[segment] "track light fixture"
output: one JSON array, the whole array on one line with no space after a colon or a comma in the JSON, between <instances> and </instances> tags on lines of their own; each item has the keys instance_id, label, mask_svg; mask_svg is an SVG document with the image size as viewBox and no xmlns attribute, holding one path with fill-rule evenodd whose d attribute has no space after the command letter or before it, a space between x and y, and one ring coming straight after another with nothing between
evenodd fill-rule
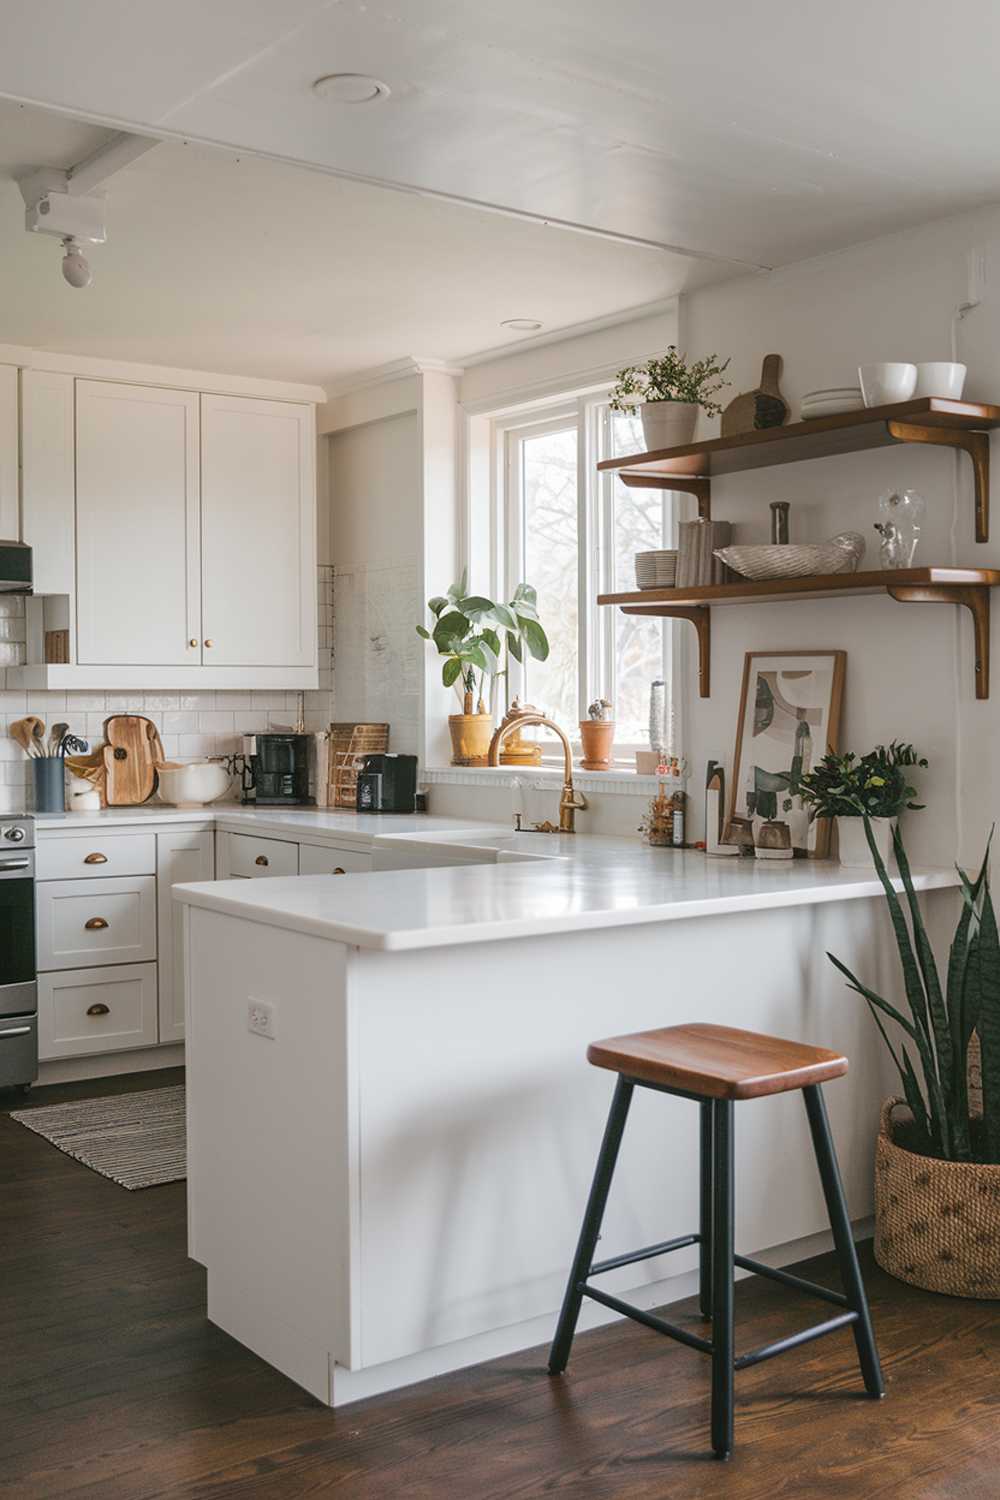
<instances>
[{"instance_id":1,"label":"track light fixture","mask_svg":"<svg viewBox=\"0 0 1000 1500\"><path fill-rule=\"evenodd\" d=\"M74 236L68 235L63 238L62 243L64 251L62 262L62 274L67 283L74 288L83 288L89 286L92 280L92 272L89 264Z\"/></svg>"}]
</instances>

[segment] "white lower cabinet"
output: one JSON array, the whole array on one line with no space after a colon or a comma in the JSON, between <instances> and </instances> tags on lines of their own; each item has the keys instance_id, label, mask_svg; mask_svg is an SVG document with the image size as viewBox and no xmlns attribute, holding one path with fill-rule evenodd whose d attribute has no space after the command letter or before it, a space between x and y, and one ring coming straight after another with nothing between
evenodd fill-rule
<instances>
[{"instance_id":1,"label":"white lower cabinet","mask_svg":"<svg viewBox=\"0 0 1000 1500\"><path fill-rule=\"evenodd\" d=\"M229 833L220 835L218 878L258 878L295 875L299 874L299 846L294 842L251 835Z\"/></svg>"},{"instance_id":2,"label":"white lower cabinet","mask_svg":"<svg viewBox=\"0 0 1000 1500\"><path fill-rule=\"evenodd\" d=\"M156 1045L157 1039L157 964L150 962L38 974L39 1026L39 1059L49 1060Z\"/></svg>"},{"instance_id":3,"label":"white lower cabinet","mask_svg":"<svg viewBox=\"0 0 1000 1500\"><path fill-rule=\"evenodd\" d=\"M346 874L372 871L373 861L371 854L356 850L317 845L303 844L299 846L299 859L298 872L302 875L329 874Z\"/></svg>"},{"instance_id":4,"label":"white lower cabinet","mask_svg":"<svg viewBox=\"0 0 1000 1500\"><path fill-rule=\"evenodd\" d=\"M184 1003L181 964L181 933L180 910L172 898L171 889L174 884L213 880L215 872L215 835L211 832L171 833L157 834L157 898L159 941L159 1039L161 1043L182 1041L184 1036Z\"/></svg>"},{"instance_id":5,"label":"white lower cabinet","mask_svg":"<svg viewBox=\"0 0 1000 1500\"><path fill-rule=\"evenodd\" d=\"M37 887L38 945L38 968L43 971L95 965L144 962L156 959L156 931L155 880L154 876L122 878L42 881Z\"/></svg>"}]
</instances>

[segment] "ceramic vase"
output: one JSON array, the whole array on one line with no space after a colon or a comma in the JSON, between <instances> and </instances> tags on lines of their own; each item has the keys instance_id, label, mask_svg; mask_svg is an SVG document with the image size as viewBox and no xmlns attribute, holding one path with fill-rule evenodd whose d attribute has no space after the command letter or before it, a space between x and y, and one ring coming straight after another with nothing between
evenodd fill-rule
<instances>
[{"instance_id":1,"label":"ceramic vase","mask_svg":"<svg viewBox=\"0 0 1000 1500\"><path fill-rule=\"evenodd\" d=\"M488 752L493 733L493 716L487 714L464 714L450 715L448 720L452 743L452 764L458 766L485 767L488 763Z\"/></svg>"},{"instance_id":2,"label":"ceramic vase","mask_svg":"<svg viewBox=\"0 0 1000 1500\"><path fill-rule=\"evenodd\" d=\"M687 445L693 441L698 414L700 409L698 404L667 401L643 402L640 409L643 430L647 451L653 451Z\"/></svg>"},{"instance_id":3,"label":"ceramic vase","mask_svg":"<svg viewBox=\"0 0 1000 1500\"><path fill-rule=\"evenodd\" d=\"M580 722L582 753L580 764L582 769L603 771L611 768L615 726L612 720L585 720Z\"/></svg>"},{"instance_id":4,"label":"ceramic vase","mask_svg":"<svg viewBox=\"0 0 1000 1500\"><path fill-rule=\"evenodd\" d=\"M874 870L875 866L865 833L864 820L859 816L837 818L839 862L844 867ZM889 867L892 854L892 831L895 820L887 818L872 818L870 822L874 841L885 866Z\"/></svg>"}]
</instances>

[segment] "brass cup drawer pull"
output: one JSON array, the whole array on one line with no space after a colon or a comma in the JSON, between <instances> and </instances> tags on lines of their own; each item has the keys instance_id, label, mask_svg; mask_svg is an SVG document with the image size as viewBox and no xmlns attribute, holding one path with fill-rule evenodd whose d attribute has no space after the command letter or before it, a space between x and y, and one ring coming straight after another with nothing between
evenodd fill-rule
<instances>
[{"instance_id":1,"label":"brass cup drawer pull","mask_svg":"<svg viewBox=\"0 0 1000 1500\"><path fill-rule=\"evenodd\" d=\"M110 925L104 917L96 916L87 920L84 925L85 930L91 931L107 929Z\"/></svg>"},{"instance_id":2,"label":"brass cup drawer pull","mask_svg":"<svg viewBox=\"0 0 1000 1500\"><path fill-rule=\"evenodd\" d=\"M337 867L331 872L335 875L342 875L346 874L345 869L341 867Z\"/></svg>"},{"instance_id":3,"label":"brass cup drawer pull","mask_svg":"<svg viewBox=\"0 0 1000 1500\"><path fill-rule=\"evenodd\" d=\"M257 866L266 867L269 865L269 858L265 855L261 854L256 857L255 863Z\"/></svg>"},{"instance_id":4,"label":"brass cup drawer pull","mask_svg":"<svg viewBox=\"0 0 1000 1500\"><path fill-rule=\"evenodd\" d=\"M85 857L83 862L87 865L98 865L107 863L107 856L99 852L94 852L89 854Z\"/></svg>"},{"instance_id":5,"label":"brass cup drawer pull","mask_svg":"<svg viewBox=\"0 0 1000 1500\"><path fill-rule=\"evenodd\" d=\"M91 1005L87 1008L86 1014L90 1017L98 1017L110 1014L110 1007L104 1003L99 1002Z\"/></svg>"}]
</instances>

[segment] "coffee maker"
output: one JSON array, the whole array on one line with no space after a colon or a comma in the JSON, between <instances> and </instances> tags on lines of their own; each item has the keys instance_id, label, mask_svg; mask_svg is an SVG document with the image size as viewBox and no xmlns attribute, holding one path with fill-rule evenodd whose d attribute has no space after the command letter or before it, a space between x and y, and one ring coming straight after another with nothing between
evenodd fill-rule
<instances>
[{"instance_id":1,"label":"coffee maker","mask_svg":"<svg viewBox=\"0 0 1000 1500\"><path fill-rule=\"evenodd\" d=\"M293 732L260 733L244 737L243 753L248 764L248 774L244 779L243 804L270 805L310 805L308 751L310 736Z\"/></svg>"}]
</instances>

